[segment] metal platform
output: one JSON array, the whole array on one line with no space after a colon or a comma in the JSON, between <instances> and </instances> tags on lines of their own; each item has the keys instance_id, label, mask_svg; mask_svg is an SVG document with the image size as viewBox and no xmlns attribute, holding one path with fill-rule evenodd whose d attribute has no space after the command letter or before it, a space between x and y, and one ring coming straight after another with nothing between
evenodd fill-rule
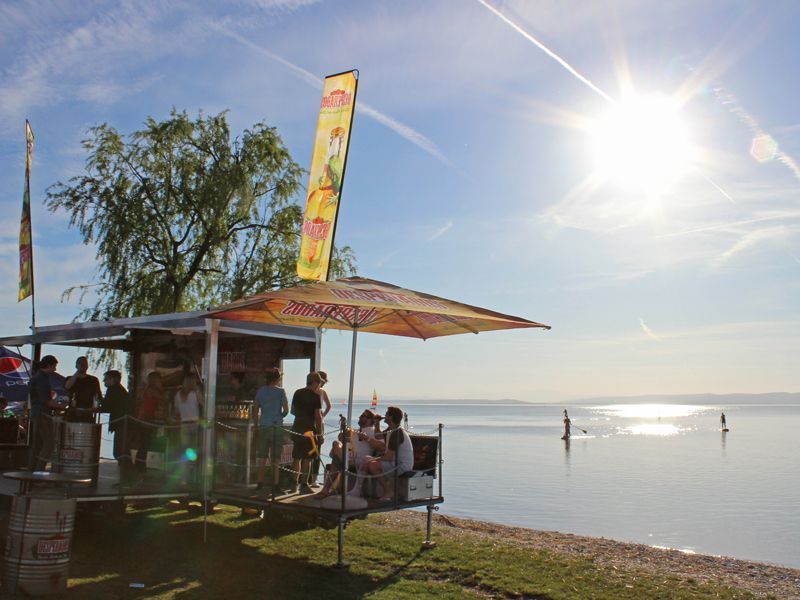
<instances>
[{"instance_id":1,"label":"metal platform","mask_svg":"<svg viewBox=\"0 0 800 600\"><path fill-rule=\"evenodd\" d=\"M163 471L149 470L141 481L131 485L119 485L119 474L116 461L110 460L101 460L98 480L96 486L82 485L71 486L70 493L79 502L129 501L151 499L164 499L199 498L203 495L199 486L183 484L178 480L168 477ZM18 486L16 482L0 477L0 495L7 496L12 496L18 493Z\"/></svg>"}]
</instances>

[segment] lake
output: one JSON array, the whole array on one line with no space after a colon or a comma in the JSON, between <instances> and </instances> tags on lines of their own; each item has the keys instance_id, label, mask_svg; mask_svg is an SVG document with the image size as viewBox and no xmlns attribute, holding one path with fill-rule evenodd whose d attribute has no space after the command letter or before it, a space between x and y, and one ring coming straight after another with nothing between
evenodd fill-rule
<instances>
[{"instance_id":1,"label":"lake","mask_svg":"<svg viewBox=\"0 0 800 600\"><path fill-rule=\"evenodd\" d=\"M710 405L646 404L551 405L514 403L406 403L403 407L415 432L434 429L437 422L444 422L443 513L524 527L606 537L693 552L729 556L800 567L800 456L797 439L800 404L714 406ZM562 441L562 409L567 408L573 423L573 437L569 443ZM730 433L719 432L719 409L724 408ZM585 436L575 426L587 429Z\"/></svg>"},{"instance_id":2,"label":"lake","mask_svg":"<svg viewBox=\"0 0 800 600\"><path fill-rule=\"evenodd\" d=\"M604 537L693 552L763 561L800 568L800 456L797 439L800 404L741 404L725 406L706 404L637 404L606 402L568 405L491 402L397 402L408 414L412 432L434 431L438 422L444 423L443 513L522 527ZM562 409L567 408L573 423L573 436L569 443L562 441ZM345 408L335 403L327 422L329 431L338 425L335 416ZM719 432L719 410L725 410L730 433ZM112 455L107 432L104 426L103 457ZM354 416L366 405L357 403Z\"/></svg>"}]
</instances>

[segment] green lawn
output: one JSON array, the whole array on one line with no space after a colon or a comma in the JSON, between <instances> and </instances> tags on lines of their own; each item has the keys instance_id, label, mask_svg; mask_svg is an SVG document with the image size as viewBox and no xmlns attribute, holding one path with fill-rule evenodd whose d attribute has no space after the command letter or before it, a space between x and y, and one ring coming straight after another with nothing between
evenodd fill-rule
<instances>
[{"instance_id":1,"label":"green lawn","mask_svg":"<svg viewBox=\"0 0 800 600\"><path fill-rule=\"evenodd\" d=\"M437 549L421 551L422 528L410 530L384 524L378 516L351 524L346 530L346 556L351 568L341 571L332 566L336 558L336 531L268 523L240 516L238 508L223 508L208 519L208 544L203 543L203 518L182 510L155 508L128 512L122 517L107 517L100 514L80 514L73 546L69 598L282 598L459 598L468 597L641 599L646 598L752 598L748 593L671 577L603 568L588 561L465 535L455 536L444 530L434 530ZM130 589L129 583L144 583L144 589Z\"/></svg>"}]
</instances>

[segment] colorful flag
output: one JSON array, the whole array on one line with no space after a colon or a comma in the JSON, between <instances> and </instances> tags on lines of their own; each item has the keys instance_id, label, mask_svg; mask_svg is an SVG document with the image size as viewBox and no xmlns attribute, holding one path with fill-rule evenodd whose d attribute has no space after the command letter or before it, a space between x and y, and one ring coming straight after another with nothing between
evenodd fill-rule
<instances>
[{"instance_id":1,"label":"colorful flag","mask_svg":"<svg viewBox=\"0 0 800 600\"><path fill-rule=\"evenodd\" d=\"M327 280L344 175L357 89L358 71L354 70L330 76L325 79L315 139L309 178L307 203L303 221L300 254L297 264L297 274L304 279L322 281Z\"/></svg>"},{"instance_id":2,"label":"colorful flag","mask_svg":"<svg viewBox=\"0 0 800 600\"><path fill-rule=\"evenodd\" d=\"M25 185L20 228L19 247L20 261L19 288L18 301L22 301L33 294L33 262L30 199L30 174L32 161L34 137L29 123L26 119L26 164Z\"/></svg>"},{"instance_id":3,"label":"colorful flag","mask_svg":"<svg viewBox=\"0 0 800 600\"><path fill-rule=\"evenodd\" d=\"M377 407L378 401L377 391L375 390L373 390L373 394L371 406L373 408Z\"/></svg>"}]
</instances>

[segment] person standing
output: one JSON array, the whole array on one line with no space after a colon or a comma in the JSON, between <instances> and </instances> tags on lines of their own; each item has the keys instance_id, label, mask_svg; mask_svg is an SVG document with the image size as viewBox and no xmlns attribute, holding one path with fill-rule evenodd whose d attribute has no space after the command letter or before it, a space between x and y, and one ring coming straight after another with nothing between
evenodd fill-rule
<instances>
[{"instance_id":1,"label":"person standing","mask_svg":"<svg viewBox=\"0 0 800 600\"><path fill-rule=\"evenodd\" d=\"M271 462L273 487L279 484L279 461L283 445L283 418L287 416L289 412L288 399L285 390L281 387L282 379L282 374L278 368L271 368L266 371L266 384L256 391L255 400L257 406L259 427L257 447L258 485L259 489L263 486L266 463L268 458Z\"/></svg>"},{"instance_id":2,"label":"person standing","mask_svg":"<svg viewBox=\"0 0 800 600\"><path fill-rule=\"evenodd\" d=\"M76 372L66 380L65 386L70 398L70 408L67 415L73 420L85 422L94 422L93 410L96 410L102 400L102 394L99 380L95 377L88 374L89 363L87 357L81 356L76 359Z\"/></svg>"},{"instance_id":3,"label":"person standing","mask_svg":"<svg viewBox=\"0 0 800 600\"><path fill-rule=\"evenodd\" d=\"M108 431L113 434L113 454L118 463L119 473L121 482L129 479L132 465L128 441L132 427L129 417L134 415L134 402L127 390L121 384L121 373L117 370L109 370L104 375L104 383L106 387L106 392L102 406L103 411L109 414Z\"/></svg>"},{"instance_id":4,"label":"person standing","mask_svg":"<svg viewBox=\"0 0 800 600\"><path fill-rule=\"evenodd\" d=\"M311 489L308 483L308 478L311 462L319 454L319 447L323 444L322 425L321 398L319 391L323 380L317 371L308 374L306 387L299 389L294 393L292 403L292 412L295 417L292 427L293 437L293 469L299 475L293 492L299 485L300 493L304 494L311 493Z\"/></svg>"},{"instance_id":5,"label":"person standing","mask_svg":"<svg viewBox=\"0 0 800 600\"><path fill-rule=\"evenodd\" d=\"M134 465L137 471L142 475L146 474L147 457L154 435L155 421L164 419L164 403L165 399L163 383L160 373L152 370L147 377L147 384L144 390L141 405L138 412L138 447Z\"/></svg>"},{"instance_id":6,"label":"person standing","mask_svg":"<svg viewBox=\"0 0 800 600\"><path fill-rule=\"evenodd\" d=\"M321 379L320 391L319 389L322 408L323 426L324 428L324 419L329 413L331 409L331 403L328 395L324 388L328 381L327 373L323 371L317 371ZM319 487L317 481L322 463L319 453L314 459L311 466L309 476L309 484L313 487ZM324 434L324 430L320 433Z\"/></svg>"},{"instance_id":7,"label":"person standing","mask_svg":"<svg viewBox=\"0 0 800 600\"><path fill-rule=\"evenodd\" d=\"M230 387L228 393L228 401L232 403L240 403L252 399L251 390L245 386L245 374L242 372L234 372L230 374Z\"/></svg>"},{"instance_id":8,"label":"person standing","mask_svg":"<svg viewBox=\"0 0 800 600\"><path fill-rule=\"evenodd\" d=\"M563 412L563 416L564 432L562 439L567 440L571 437L571 421L569 417L566 408Z\"/></svg>"},{"instance_id":9,"label":"person standing","mask_svg":"<svg viewBox=\"0 0 800 600\"><path fill-rule=\"evenodd\" d=\"M29 390L31 406L30 423L33 430L31 438L32 446L29 462L29 468L33 471L40 471L44 469L48 461L52 458L54 435L53 422L51 416L51 409L61 408L54 398L55 394L50 385L50 375L55 373L58 362L54 356L47 355L41 358L39 369L31 378L29 382Z\"/></svg>"},{"instance_id":10,"label":"person standing","mask_svg":"<svg viewBox=\"0 0 800 600\"><path fill-rule=\"evenodd\" d=\"M720 420L720 426L723 431L727 430L727 426L725 413L721 411Z\"/></svg>"},{"instance_id":11,"label":"person standing","mask_svg":"<svg viewBox=\"0 0 800 600\"><path fill-rule=\"evenodd\" d=\"M188 478L188 463L191 462L189 449L195 450L195 460L199 444L198 427L199 420L202 413L202 401L195 374L189 373L184 376L182 387L176 392L173 401L173 415L180 426L179 437L179 443L180 455L177 457L182 466L181 473L182 483L186 483Z\"/></svg>"}]
</instances>

